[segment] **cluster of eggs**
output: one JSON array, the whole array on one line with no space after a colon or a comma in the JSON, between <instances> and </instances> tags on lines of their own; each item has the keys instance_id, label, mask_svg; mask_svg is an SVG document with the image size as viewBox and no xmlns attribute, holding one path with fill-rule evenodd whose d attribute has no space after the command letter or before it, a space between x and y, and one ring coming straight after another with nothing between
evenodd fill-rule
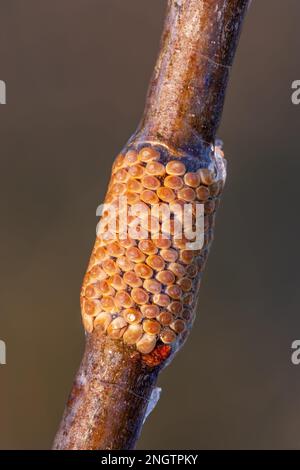
<instances>
[{"instance_id":1,"label":"cluster of eggs","mask_svg":"<svg viewBox=\"0 0 300 470\"><path fill-rule=\"evenodd\" d=\"M117 229L112 239L103 232L98 233L81 291L81 302L83 322L86 331L90 333L95 329L136 348L142 354L149 354L159 345L169 345L174 348L184 340L195 316L197 294L213 233L215 213L224 182L215 168L201 168L195 169L195 161L167 156L157 147L148 145L138 149L132 147L117 157L114 164L105 203L114 205L117 212L117 201L120 196L126 196L129 209L135 204L143 204L147 210L157 204L164 202L167 206L189 204L193 207L198 203L204 204L204 243L200 250L187 249L187 237L177 238L171 228L169 235L164 233L164 220L156 220L156 229L150 229L148 223L142 226L147 229L146 238L144 229L140 237L120 236ZM194 227L196 214L194 210L192 222Z\"/></svg>"}]
</instances>

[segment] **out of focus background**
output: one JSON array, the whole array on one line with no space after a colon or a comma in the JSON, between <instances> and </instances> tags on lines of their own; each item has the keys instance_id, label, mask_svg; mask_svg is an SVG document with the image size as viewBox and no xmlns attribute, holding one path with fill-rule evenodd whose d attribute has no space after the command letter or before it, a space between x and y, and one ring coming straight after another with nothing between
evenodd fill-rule
<instances>
[{"instance_id":1,"label":"out of focus background","mask_svg":"<svg viewBox=\"0 0 300 470\"><path fill-rule=\"evenodd\" d=\"M83 349L84 339L79 306L79 290L95 235L97 205L102 202L113 159L134 131L142 112L147 87L157 55L166 2L162 0L0 0L0 79L7 83L7 105L0 105L0 257L0 339L7 343L7 365L0 365L0 449L50 449ZM160 376L161 399L145 425L138 447L145 449L271 449L300 448L300 367L291 363L291 343L300 337L299 241L300 231L298 204L300 197L300 106L291 104L292 82L300 78L299 30L300 0L254 0L246 20L232 73L219 135L224 140L228 163L227 188L218 214L216 235L202 286L198 317L190 339L174 361Z\"/></svg>"}]
</instances>

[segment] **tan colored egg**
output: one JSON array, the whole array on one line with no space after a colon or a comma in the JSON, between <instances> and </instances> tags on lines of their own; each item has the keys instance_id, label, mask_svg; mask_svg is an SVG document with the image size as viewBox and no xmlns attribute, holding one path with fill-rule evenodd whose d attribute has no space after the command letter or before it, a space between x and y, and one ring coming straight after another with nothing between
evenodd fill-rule
<instances>
[{"instance_id":1,"label":"tan colored egg","mask_svg":"<svg viewBox=\"0 0 300 470\"><path fill-rule=\"evenodd\" d=\"M147 173L153 176L163 176L165 173L165 169L164 165L156 161L150 161L152 162L148 162L146 166L146 173Z\"/></svg>"},{"instance_id":2,"label":"tan colored egg","mask_svg":"<svg viewBox=\"0 0 300 470\"><path fill-rule=\"evenodd\" d=\"M153 270L147 265L143 263L138 263L140 264L136 264L134 269L136 274L140 277L146 279L151 278L153 275Z\"/></svg>"},{"instance_id":3,"label":"tan colored egg","mask_svg":"<svg viewBox=\"0 0 300 470\"><path fill-rule=\"evenodd\" d=\"M143 321L143 328L145 332L146 333L150 335L155 335L159 334L160 330L161 330L161 326L159 322L153 319L147 319Z\"/></svg>"},{"instance_id":4,"label":"tan colored egg","mask_svg":"<svg viewBox=\"0 0 300 470\"><path fill-rule=\"evenodd\" d=\"M188 172L190 173L186 173L184 177L184 181L186 185L192 187L192 188L196 188L199 186L200 182L200 177L199 173Z\"/></svg>"},{"instance_id":5,"label":"tan colored egg","mask_svg":"<svg viewBox=\"0 0 300 470\"><path fill-rule=\"evenodd\" d=\"M142 305L141 307L141 311L143 315L147 318L154 318L158 316L156 315L159 315L160 310L158 306L157 305L149 304L147 305Z\"/></svg>"},{"instance_id":6,"label":"tan colored egg","mask_svg":"<svg viewBox=\"0 0 300 470\"><path fill-rule=\"evenodd\" d=\"M180 238L175 238L174 236L173 242L173 246L174 248L182 250L182 249L186 249L187 244L191 242L187 238L183 236Z\"/></svg>"},{"instance_id":7,"label":"tan colored egg","mask_svg":"<svg viewBox=\"0 0 300 470\"><path fill-rule=\"evenodd\" d=\"M112 296L115 294L115 290L114 289L107 280L102 280L97 282L97 287L99 291L100 291L102 295L107 295Z\"/></svg>"},{"instance_id":8,"label":"tan colored egg","mask_svg":"<svg viewBox=\"0 0 300 470\"><path fill-rule=\"evenodd\" d=\"M172 176L168 175L164 180L164 186L173 190L178 190L182 188L183 186L183 180L181 177L177 176Z\"/></svg>"},{"instance_id":9,"label":"tan colored egg","mask_svg":"<svg viewBox=\"0 0 300 470\"><path fill-rule=\"evenodd\" d=\"M147 175L142 178L141 182L144 188L155 191L160 187L160 181L155 176L149 175Z\"/></svg>"},{"instance_id":10,"label":"tan colored egg","mask_svg":"<svg viewBox=\"0 0 300 470\"><path fill-rule=\"evenodd\" d=\"M177 319L170 325L173 330L178 334L182 333L186 328L186 326L184 320L180 319Z\"/></svg>"},{"instance_id":11,"label":"tan colored egg","mask_svg":"<svg viewBox=\"0 0 300 470\"><path fill-rule=\"evenodd\" d=\"M194 252L191 250L182 250L180 253L180 259L183 263L188 264L189 264L193 261L194 257Z\"/></svg>"},{"instance_id":12,"label":"tan colored egg","mask_svg":"<svg viewBox=\"0 0 300 470\"><path fill-rule=\"evenodd\" d=\"M100 247L96 250L95 254L95 258L100 262L107 258L108 256L106 249L104 247Z\"/></svg>"},{"instance_id":13,"label":"tan colored egg","mask_svg":"<svg viewBox=\"0 0 300 470\"><path fill-rule=\"evenodd\" d=\"M158 294L161 292L162 288L162 284L154 279L146 279L143 284L144 289L153 294Z\"/></svg>"},{"instance_id":14,"label":"tan colored egg","mask_svg":"<svg viewBox=\"0 0 300 470\"><path fill-rule=\"evenodd\" d=\"M106 297L102 297L100 301L102 309L103 312L103 310L107 312L113 313L116 311L116 307L114 302L114 298L111 296L104 296Z\"/></svg>"},{"instance_id":15,"label":"tan colored egg","mask_svg":"<svg viewBox=\"0 0 300 470\"><path fill-rule=\"evenodd\" d=\"M119 316L120 317L117 317L113 320L112 321L108 327L107 332L110 337L114 339L120 339L123 335L125 332L127 327L127 323L124 318Z\"/></svg>"},{"instance_id":16,"label":"tan colored egg","mask_svg":"<svg viewBox=\"0 0 300 470\"><path fill-rule=\"evenodd\" d=\"M187 202L191 202L195 200L196 196L194 189L187 187L185 187L180 190L179 190L177 194L178 198L183 200Z\"/></svg>"},{"instance_id":17,"label":"tan colored egg","mask_svg":"<svg viewBox=\"0 0 300 470\"><path fill-rule=\"evenodd\" d=\"M140 196L138 192L127 191L125 194L125 196L127 199L127 203L130 205L134 205L140 202Z\"/></svg>"},{"instance_id":18,"label":"tan colored egg","mask_svg":"<svg viewBox=\"0 0 300 470\"><path fill-rule=\"evenodd\" d=\"M148 354L152 352L156 345L156 336L152 335L149 335L145 333L142 337L136 344L137 350L143 354Z\"/></svg>"},{"instance_id":19,"label":"tan colored egg","mask_svg":"<svg viewBox=\"0 0 300 470\"><path fill-rule=\"evenodd\" d=\"M162 307L166 308L169 304L171 301L169 296L165 294L155 294L153 297L153 303L161 307Z\"/></svg>"},{"instance_id":20,"label":"tan colored egg","mask_svg":"<svg viewBox=\"0 0 300 470\"><path fill-rule=\"evenodd\" d=\"M160 336L161 341L166 344L170 344L176 340L176 336L175 332L170 329L171 328L166 327L161 331Z\"/></svg>"},{"instance_id":21,"label":"tan colored egg","mask_svg":"<svg viewBox=\"0 0 300 470\"><path fill-rule=\"evenodd\" d=\"M114 173L119 170L118 169L122 168L122 167L124 163L124 156L121 154L119 154L115 159L115 160L113 164L113 173Z\"/></svg>"},{"instance_id":22,"label":"tan colored egg","mask_svg":"<svg viewBox=\"0 0 300 470\"><path fill-rule=\"evenodd\" d=\"M212 214L214 212L215 208L215 201L213 200L209 200L205 202L204 207L204 213L207 214Z\"/></svg>"},{"instance_id":23,"label":"tan colored egg","mask_svg":"<svg viewBox=\"0 0 300 470\"><path fill-rule=\"evenodd\" d=\"M192 286L192 280L187 277L179 279L178 283L181 288L184 292L189 292L191 290Z\"/></svg>"},{"instance_id":24,"label":"tan colored egg","mask_svg":"<svg viewBox=\"0 0 300 470\"><path fill-rule=\"evenodd\" d=\"M101 267L100 265L96 265L90 270L89 274L91 278L91 279L95 279L100 280L107 278L107 274L105 272Z\"/></svg>"},{"instance_id":25,"label":"tan colored egg","mask_svg":"<svg viewBox=\"0 0 300 470\"><path fill-rule=\"evenodd\" d=\"M160 252L160 256L167 262L173 263L177 260L178 256L178 251L173 249L162 249Z\"/></svg>"},{"instance_id":26,"label":"tan colored egg","mask_svg":"<svg viewBox=\"0 0 300 470\"><path fill-rule=\"evenodd\" d=\"M143 187L141 183L136 179L132 179L128 181L127 185L127 189L129 192L133 192L140 193L143 189Z\"/></svg>"},{"instance_id":27,"label":"tan colored egg","mask_svg":"<svg viewBox=\"0 0 300 470\"><path fill-rule=\"evenodd\" d=\"M112 316L111 314L106 312L103 312L96 316L96 317L94 320L94 327L100 332L105 333L112 320Z\"/></svg>"},{"instance_id":28,"label":"tan colored egg","mask_svg":"<svg viewBox=\"0 0 300 470\"><path fill-rule=\"evenodd\" d=\"M116 240L115 242L109 243L107 246L107 251L110 256L115 257L119 257L123 255L125 251L123 247L122 248Z\"/></svg>"},{"instance_id":29,"label":"tan colored egg","mask_svg":"<svg viewBox=\"0 0 300 470\"><path fill-rule=\"evenodd\" d=\"M94 325L93 317L88 315L83 314L82 319L84 328L87 333L92 333Z\"/></svg>"},{"instance_id":30,"label":"tan colored egg","mask_svg":"<svg viewBox=\"0 0 300 470\"><path fill-rule=\"evenodd\" d=\"M160 155L158 151L151 147L145 147L141 149L138 155L139 160L143 162L148 162L150 161L159 159Z\"/></svg>"},{"instance_id":31,"label":"tan colored egg","mask_svg":"<svg viewBox=\"0 0 300 470\"><path fill-rule=\"evenodd\" d=\"M135 240L127 236L126 238L125 234L122 238L120 236L119 241L120 246L125 247L123 248L128 248L132 246L135 246L136 244Z\"/></svg>"},{"instance_id":32,"label":"tan colored egg","mask_svg":"<svg viewBox=\"0 0 300 470\"><path fill-rule=\"evenodd\" d=\"M203 201L205 201L209 198L210 194L210 193L209 189L205 186L200 186L196 189L196 193L198 200L205 202Z\"/></svg>"},{"instance_id":33,"label":"tan colored egg","mask_svg":"<svg viewBox=\"0 0 300 470\"><path fill-rule=\"evenodd\" d=\"M165 285L169 285L174 283L175 281L175 276L173 272L166 270L164 270L157 273L156 278L161 284Z\"/></svg>"},{"instance_id":34,"label":"tan colored egg","mask_svg":"<svg viewBox=\"0 0 300 470\"><path fill-rule=\"evenodd\" d=\"M189 322L191 321L193 317L193 313L191 309L187 308L185 308L182 313L181 316L185 321Z\"/></svg>"},{"instance_id":35,"label":"tan colored egg","mask_svg":"<svg viewBox=\"0 0 300 470\"><path fill-rule=\"evenodd\" d=\"M146 258L145 256L139 248L135 247L131 247L127 249L126 254L127 258L131 261L135 263L142 263L145 259Z\"/></svg>"},{"instance_id":36,"label":"tan colored egg","mask_svg":"<svg viewBox=\"0 0 300 470\"><path fill-rule=\"evenodd\" d=\"M89 300L85 299L83 303L83 313L86 315L95 316L101 312L102 311L101 304L99 300Z\"/></svg>"},{"instance_id":37,"label":"tan colored egg","mask_svg":"<svg viewBox=\"0 0 300 470\"><path fill-rule=\"evenodd\" d=\"M158 255L149 255L151 256L147 257L146 262L152 269L159 271L164 269L165 265L165 263L162 257Z\"/></svg>"},{"instance_id":38,"label":"tan colored egg","mask_svg":"<svg viewBox=\"0 0 300 470\"><path fill-rule=\"evenodd\" d=\"M122 278L119 274L114 274L110 279L110 283L113 288L118 291L123 290L124 290L128 287L127 286L126 284Z\"/></svg>"},{"instance_id":39,"label":"tan colored egg","mask_svg":"<svg viewBox=\"0 0 300 470\"><path fill-rule=\"evenodd\" d=\"M140 241L138 246L141 251L147 255L151 255L156 254L158 250L153 241L145 239Z\"/></svg>"},{"instance_id":40,"label":"tan colored egg","mask_svg":"<svg viewBox=\"0 0 300 470\"><path fill-rule=\"evenodd\" d=\"M144 190L141 194L140 196L141 200L147 204L152 205L157 204L159 201L158 197L154 191L148 190Z\"/></svg>"},{"instance_id":41,"label":"tan colored egg","mask_svg":"<svg viewBox=\"0 0 300 470\"><path fill-rule=\"evenodd\" d=\"M169 203L175 199L175 194L173 190L169 188L164 187L160 187L157 191L157 196L164 202Z\"/></svg>"},{"instance_id":42,"label":"tan colored egg","mask_svg":"<svg viewBox=\"0 0 300 470\"><path fill-rule=\"evenodd\" d=\"M164 326L168 326L174 321L174 317L173 316L170 312L164 311L158 315L157 319L163 327Z\"/></svg>"},{"instance_id":43,"label":"tan colored egg","mask_svg":"<svg viewBox=\"0 0 300 470\"><path fill-rule=\"evenodd\" d=\"M169 264L168 269L172 271L178 278L184 277L184 276L186 272L186 268L182 265L178 263L170 263L170 266Z\"/></svg>"},{"instance_id":44,"label":"tan colored egg","mask_svg":"<svg viewBox=\"0 0 300 470\"><path fill-rule=\"evenodd\" d=\"M149 300L149 296L147 292L144 289L140 288L133 288L131 292L131 296L135 303L139 304L137 305L147 304Z\"/></svg>"},{"instance_id":45,"label":"tan colored egg","mask_svg":"<svg viewBox=\"0 0 300 470\"><path fill-rule=\"evenodd\" d=\"M114 177L114 181L117 183L126 183L128 181L129 177L129 175L125 168L122 168L115 173Z\"/></svg>"},{"instance_id":46,"label":"tan colored egg","mask_svg":"<svg viewBox=\"0 0 300 470\"><path fill-rule=\"evenodd\" d=\"M166 166L166 171L169 175L173 175L180 176L184 175L186 171L186 167L185 167L184 163L183 163L179 161L170 161Z\"/></svg>"},{"instance_id":47,"label":"tan colored egg","mask_svg":"<svg viewBox=\"0 0 300 470\"><path fill-rule=\"evenodd\" d=\"M194 263L187 266L186 271L187 276L192 277L190 278L194 278L197 275L198 271L197 265Z\"/></svg>"},{"instance_id":48,"label":"tan colored egg","mask_svg":"<svg viewBox=\"0 0 300 470\"><path fill-rule=\"evenodd\" d=\"M140 287L142 285L142 281L133 271L129 271L125 273L123 277L124 282L131 287L134 288Z\"/></svg>"},{"instance_id":49,"label":"tan colored egg","mask_svg":"<svg viewBox=\"0 0 300 470\"><path fill-rule=\"evenodd\" d=\"M182 289L177 285L171 285L166 288L166 293L173 299L177 300L181 298L182 294Z\"/></svg>"},{"instance_id":50,"label":"tan colored egg","mask_svg":"<svg viewBox=\"0 0 300 470\"><path fill-rule=\"evenodd\" d=\"M111 276L119 272L119 269L116 263L116 262L111 259L108 259L103 261L102 266L103 270L109 275Z\"/></svg>"},{"instance_id":51,"label":"tan colored egg","mask_svg":"<svg viewBox=\"0 0 300 470\"><path fill-rule=\"evenodd\" d=\"M126 256L122 256L116 260L116 262L120 269L124 272L133 270L135 265L134 262L130 261Z\"/></svg>"},{"instance_id":52,"label":"tan colored egg","mask_svg":"<svg viewBox=\"0 0 300 470\"><path fill-rule=\"evenodd\" d=\"M183 309L183 304L179 301L173 301L168 305L168 309L172 314L176 316L180 315Z\"/></svg>"},{"instance_id":53,"label":"tan colored egg","mask_svg":"<svg viewBox=\"0 0 300 470\"><path fill-rule=\"evenodd\" d=\"M157 248L162 249L168 249L171 245L171 240L161 234L160 234L157 236L153 237L153 242Z\"/></svg>"},{"instance_id":54,"label":"tan colored egg","mask_svg":"<svg viewBox=\"0 0 300 470\"><path fill-rule=\"evenodd\" d=\"M145 170L143 166L139 165L133 165L135 166L131 166L128 170L128 174L133 178L137 178L141 179L143 176L145 172Z\"/></svg>"},{"instance_id":55,"label":"tan colored egg","mask_svg":"<svg viewBox=\"0 0 300 470\"><path fill-rule=\"evenodd\" d=\"M199 172L201 180L201 184L202 183L208 186L214 183L215 179L214 172L208 169L200 169Z\"/></svg>"},{"instance_id":56,"label":"tan colored egg","mask_svg":"<svg viewBox=\"0 0 300 470\"><path fill-rule=\"evenodd\" d=\"M124 164L130 166L136 164L138 160L138 155L136 151L132 149L127 151L124 160Z\"/></svg>"},{"instance_id":57,"label":"tan colored egg","mask_svg":"<svg viewBox=\"0 0 300 470\"><path fill-rule=\"evenodd\" d=\"M142 325L138 324L133 324L129 325L123 336L123 341L127 344L132 345L136 343L140 340L143 335L143 329Z\"/></svg>"},{"instance_id":58,"label":"tan colored egg","mask_svg":"<svg viewBox=\"0 0 300 470\"><path fill-rule=\"evenodd\" d=\"M100 293L96 283L87 285L84 291L84 296L88 299L96 299L100 297L101 295L101 291ZM104 282L106 281L102 281L100 282Z\"/></svg>"},{"instance_id":59,"label":"tan colored egg","mask_svg":"<svg viewBox=\"0 0 300 470\"><path fill-rule=\"evenodd\" d=\"M194 301L194 297L192 293L189 293L184 295L182 300L184 305L186 306L190 306L192 305Z\"/></svg>"},{"instance_id":60,"label":"tan colored egg","mask_svg":"<svg viewBox=\"0 0 300 470\"><path fill-rule=\"evenodd\" d=\"M127 187L125 183L116 183L112 186L111 190L111 194L114 196L119 196L125 194Z\"/></svg>"},{"instance_id":61,"label":"tan colored egg","mask_svg":"<svg viewBox=\"0 0 300 470\"><path fill-rule=\"evenodd\" d=\"M127 323L132 324L136 324L141 322L142 318L142 314L139 310L132 308L127 308L122 312L123 316Z\"/></svg>"},{"instance_id":62,"label":"tan colored egg","mask_svg":"<svg viewBox=\"0 0 300 470\"><path fill-rule=\"evenodd\" d=\"M114 299L115 303L118 308L129 308L133 306L133 301L130 295L125 291L118 291L115 296Z\"/></svg>"}]
</instances>

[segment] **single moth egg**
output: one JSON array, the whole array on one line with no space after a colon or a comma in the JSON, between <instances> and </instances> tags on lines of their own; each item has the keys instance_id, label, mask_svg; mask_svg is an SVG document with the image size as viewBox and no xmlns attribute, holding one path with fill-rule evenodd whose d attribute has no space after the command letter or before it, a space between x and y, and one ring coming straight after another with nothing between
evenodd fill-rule
<instances>
[{"instance_id":1,"label":"single moth egg","mask_svg":"<svg viewBox=\"0 0 300 470\"><path fill-rule=\"evenodd\" d=\"M129 325L123 336L123 341L128 344L132 345L139 341L144 333L142 325L138 324L133 324Z\"/></svg>"},{"instance_id":2,"label":"single moth egg","mask_svg":"<svg viewBox=\"0 0 300 470\"><path fill-rule=\"evenodd\" d=\"M177 176L167 176L164 181L164 186L166 187L174 190L178 190L182 188L183 186L183 180L181 177Z\"/></svg>"},{"instance_id":3,"label":"single moth egg","mask_svg":"<svg viewBox=\"0 0 300 470\"><path fill-rule=\"evenodd\" d=\"M175 276L173 272L166 270L164 270L157 273L156 278L159 282L165 285L169 285L174 283L175 281Z\"/></svg>"},{"instance_id":4,"label":"single moth egg","mask_svg":"<svg viewBox=\"0 0 300 470\"><path fill-rule=\"evenodd\" d=\"M114 298L115 303L119 308L123 307L124 308L128 308L133 306L133 301L130 295L125 291L118 291Z\"/></svg>"},{"instance_id":5,"label":"single moth egg","mask_svg":"<svg viewBox=\"0 0 300 470\"><path fill-rule=\"evenodd\" d=\"M163 327L164 326L168 326L174 321L174 317L173 317L172 313L166 311L162 311L158 316L157 319Z\"/></svg>"},{"instance_id":6,"label":"single moth egg","mask_svg":"<svg viewBox=\"0 0 300 470\"><path fill-rule=\"evenodd\" d=\"M112 318L111 314L106 312L103 312L101 313L95 317L94 322L94 327L99 331L103 333L105 333L112 320Z\"/></svg>"},{"instance_id":7,"label":"single moth egg","mask_svg":"<svg viewBox=\"0 0 300 470\"><path fill-rule=\"evenodd\" d=\"M142 285L142 281L133 271L129 271L125 273L123 277L124 282L131 287L136 288L141 286Z\"/></svg>"},{"instance_id":8,"label":"single moth egg","mask_svg":"<svg viewBox=\"0 0 300 470\"><path fill-rule=\"evenodd\" d=\"M136 274L140 277L145 279L150 278L153 276L153 271L150 267L143 263L139 263L141 264L136 264L134 269Z\"/></svg>"},{"instance_id":9,"label":"single moth egg","mask_svg":"<svg viewBox=\"0 0 300 470\"><path fill-rule=\"evenodd\" d=\"M156 305L149 304L147 305L142 305L141 307L141 311L144 316L148 318L154 318L158 315L159 315L160 310L158 306Z\"/></svg>"},{"instance_id":10,"label":"single moth egg","mask_svg":"<svg viewBox=\"0 0 300 470\"><path fill-rule=\"evenodd\" d=\"M171 325L171 328L178 334L182 333L185 329L186 328L184 320L180 319L176 319Z\"/></svg>"},{"instance_id":11,"label":"single moth egg","mask_svg":"<svg viewBox=\"0 0 300 470\"><path fill-rule=\"evenodd\" d=\"M160 334L160 338L163 343L167 344L171 344L176 339L176 335L175 332L170 329L171 328L165 327L167 328L163 328Z\"/></svg>"},{"instance_id":12,"label":"single moth egg","mask_svg":"<svg viewBox=\"0 0 300 470\"><path fill-rule=\"evenodd\" d=\"M143 322L143 328L146 333L152 335L156 335L160 332L161 328L161 326L159 322L153 319L145 319Z\"/></svg>"},{"instance_id":13,"label":"single moth egg","mask_svg":"<svg viewBox=\"0 0 300 470\"><path fill-rule=\"evenodd\" d=\"M175 194L173 190L169 188L165 187L159 187L157 191L157 196L163 201L168 203L174 200L175 198Z\"/></svg>"},{"instance_id":14,"label":"single moth egg","mask_svg":"<svg viewBox=\"0 0 300 470\"><path fill-rule=\"evenodd\" d=\"M215 179L214 174L211 170L207 169L200 169L199 172L201 180L202 183L208 186L214 183Z\"/></svg>"},{"instance_id":15,"label":"single moth egg","mask_svg":"<svg viewBox=\"0 0 300 470\"><path fill-rule=\"evenodd\" d=\"M152 161L146 164L146 172L151 175L156 176L163 176L165 173L165 169L164 165L156 161Z\"/></svg>"},{"instance_id":16,"label":"single moth egg","mask_svg":"<svg viewBox=\"0 0 300 470\"><path fill-rule=\"evenodd\" d=\"M161 292L162 288L162 287L161 283L153 279L146 279L143 284L144 289L153 294L158 294ZM142 302L145 303L147 302Z\"/></svg>"},{"instance_id":17,"label":"single moth egg","mask_svg":"<svg viewBox=\"0 0 300 470\"><path fill-rule=\"evenodd\" d=\"M190 172L191 173L186 173L184 177L184 181L186 185L191 187L196 188L199 186L200 182L200 176L198 173L194 173Z\"/></svg>"},{"instance_id":18,"label":"single moth egg","mask_svg":"<svg viewBox=\"0 0 300 470\"><path fill-rule=\"evenodd\" d=\"M145 147L141 149L138 155L139 160L140 160L143 162L148 162L150 161L159 159L160 155L158 151L151 147Z\"/></svg>"},{"instance_id":19,"label":"single moth egg","mask_svg":"<svg viewBox=\"0 0 300 470\"><path fill-rule=\"evenodd\" d=\"M124 160L124 164L127 165L134 165L138 160L138 156L136 151L132 149L133 150L128 150L125 156Z\"/></svg>"},{"instance_id":20,"label":"single moth egg","mask_svg":"<svg viewBox=\"0 0 300 470\"><path fill-rule=\"evenodd\" d=\"M156 336L152 335L148 335L146 332L142 337L136 344L137 350L143 354L148 354L151 352L152 352L156 345Z\"/></svg>"},{"instance_id":21,"label":"single moth egg","mask_svg":"<svg viewBox=\"0 0 300 470\"><path fill-rule=\"evenodd\" d=\"M123 335L126 330L127 326L127 323L123 317L118 316L112 321L108 327L107 332L110 337L114 339L120 339Z\"/></svg>"},{"instance_id":22,"label":"single moth egg","mask_svg":"<svg viewBox=\"0 0 300 470\"><path fill-rule=\"evenodd\" d=\"M139 304L139 305L148 303L149 299L149 296L145 290L141 288L133 288L131 292L131 296L135 303Z\"/></svg>"},{"instance_id":23,"label":"single moth egg","mask_svg":"<svg viewBox=\"0 0 300 470\"><path fill-rule=\"evenodd\" d=\"M146 262L151 268L158 271L164 269L165 265L165 263L162 257L158 255L152 255L148 257L147 256Z\"/></svg>"},{"instance_id":24,"label":"single moth egg","mask_svg":"<svg viewBox=\"0 0 300 470\"><path fill-rule=\"evenodd\" d=\"M160 186L160 181L155 176L149 175L147 175L142 178L141 182L144 188L151 190L157 190Z\"/></svg>"},{"instance_id":25,"label":"single moth egg","mask_svg":"<svg viewBox=\"0 0 300 470\"><path fill-rule=\"evenodd\" d=\"M140 311L136 309L130 308L129 309L125 309L123 312L123 316L127 323L132 324L140 323L142 319L142 315Z\"/></svg>"},{"instance_id":26,"label":"single moth egg","mask_svg":"<svg viewBox=\"0 0 300 470\"><path fill-rule=\"evenodd\" d=\"M185 166L182 162L178 161L170 161L166 166L166 172L170 175L174 175L179 176L184 175L186 171L186 167Z\"/></svg>"}]
</instances>

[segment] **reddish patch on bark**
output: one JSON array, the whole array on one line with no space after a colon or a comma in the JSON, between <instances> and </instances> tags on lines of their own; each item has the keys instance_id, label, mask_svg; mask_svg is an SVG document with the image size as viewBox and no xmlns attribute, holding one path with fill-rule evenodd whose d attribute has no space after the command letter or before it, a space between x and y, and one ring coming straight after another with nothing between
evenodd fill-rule
<instances>
[{"instance_id":1,"label":"reddish patch on bark","mask_svg":"<svg viewBox=\"0 0 300 470\"><path fill-rule=\"evenodd\" d=\"M160 365L163 361L167 359L171 351L171 346L167 345L158 345L150 354L142 355L142 359L144 363L145 363L150 367L152 367Z\"/></svg>"}]
</instances>

